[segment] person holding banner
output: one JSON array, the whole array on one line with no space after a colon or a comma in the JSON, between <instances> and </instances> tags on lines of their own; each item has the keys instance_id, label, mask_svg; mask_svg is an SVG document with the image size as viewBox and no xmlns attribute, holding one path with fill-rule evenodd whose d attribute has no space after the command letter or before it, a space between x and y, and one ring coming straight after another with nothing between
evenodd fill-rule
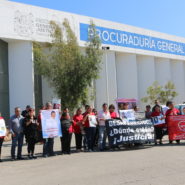
<instances>
[{"instance_id":1,"label":"person holding banner","mask_svg":"<svg viewBox=\"0 0 185 185\"><path fill-rule=\"evenodd\" d=\"M168 101L166 105L170 108L166 111L166 122L168 127L169 117L170 116L175 116L180 115L180 111L176 108L175 107L173 102L172 101ZM172 144L174 142L171 140L169 140L169 144ZM179 144L180 144L180 140L176 140L176 143Z\"/></svg>"},{"instance_id":2,"label":"person holding banner","mask_svg":"<svg viewBox=\"0 0 185 185\"><path fill-rule=\"evenodd\" d=\"M82 123L83 119L83 117L81 108L78 108L75 115L73 117L73 128L75 136L76 148L77 152L80 152L82 148L82 133L84 132L83 129Z\"/></svg>"},{"instance_id":3,"label":"person holding banner","mask_svg":"<svg viewBox=\"0 0 185 185\"><path fill-rule=\"evenodd\" d=\"M108 106L105 102L102 106L102 108L103 110L98 113L99 129L99 140L98 145L100 146L98 146L100 151L101 151L105 150L106 144L106 138L107 136L105 122L106 120L111 119L111 116L109 111Z\"/></svg>"},{"instance_id":4,"label":"person holding banner","mask_svg":"<svg viewBox=\"0 0 185 185\"><path fill-rule=\"evenodd\" d=\"M158 105L156 105L153 110L154 110L151 115L153 123L154 123L155 133L155 145L157 145L157 140L159 140L159 144L162 145L163 143L162 144L163 133L163 129L165 126L165 118L162 112L161 111L161 107Z\"/></svg>"},{"instance_id":5,"label":"person holding banner","mask_svg":"<svg viewBox=\"0 0 185 185\"><path fill-rule=\"evenodd\" d=\"M86 113L84 115L83 123L85 131L86 139L88 147L88 151L91 152L94 150L94 141L95 137L96 129L97 122L96 117L92 110L93 110L91 106L86 107L87 109Z\"/></svg>"},{"instance_id":6,"label":"person holding banner","mask_svg":"<svg viewBox=\"0 0 185 185\"><path fill-rule=\"evenodd\" d=\"M55 156L53 149L54 145L54 137L50 137L52 138L43 138L43 157L54 156ZM53 108L51 103L49 102L47 102L45 108L45 110L52 110L52 108ZM41 124L42 122L42 116L41 118ZM42 126L42 131L43 129L43 124Z\"/></svg>"},{"instance_id":7,"label":"person holding banner","mask_svg":"<svg viewBox=\"0 0 185 185\"><path fill-rule=\"evenodd\" d=\"M2 116L1 118L1 112L0 114L0 162L2 162L1 156L2 146L4 139L4 138L6 135L6 127L5 122L3 118Z\"/></svg>"},{"instance_id":8,"label":"person holding banner","mask_svg":"<svg viewBox=\"0 0 185 185\"><path fill-rule=\"evenodd\" d=\"M115 107L112 103L109 107L109 112L112 119L118 118L120 116L116 113L118 112L115 112Z\"/></svg>"}]
</instances>

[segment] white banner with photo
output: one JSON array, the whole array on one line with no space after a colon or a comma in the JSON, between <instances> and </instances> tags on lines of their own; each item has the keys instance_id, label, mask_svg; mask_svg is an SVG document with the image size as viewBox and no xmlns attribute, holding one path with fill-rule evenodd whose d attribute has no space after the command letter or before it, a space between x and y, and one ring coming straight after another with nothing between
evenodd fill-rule
<instances>
[{"instance_id":1,"label":"white banner with photo","mask_svg":"<svg viewBox=\"0 0 185 185\"><path fill-rule=\"evenodd\" d=\"M60 119L59 110L57 109L54 109L50 110L42 110L41 112L41 116L42 130L43 138L49 138L60 137L62 136L62 132L61 128Z\"/></svg>"},{"instance_id":2,"label":"white banner with photo","mask_svg":"<svg viewBox=\"0 0 185 185\"><path fill-rule=\"evenodd\" d=\"M133 109L129 109L127 110L119 110L120 116L121 117L119 118L126 119L129 121L137 119L135 118L135 114Z\"/></svg>"},{"instance_id":3,"label":"white banner with photo","mask_svg":"<svg viewBox=\"0 0 185 185\"><path fill-rule=\"evenodd\" d=\"M95 115L89 115L88 118L89 122L89 126L92 127L96 127L97 123L97 119Z\"/></svg>"}]
</instances>

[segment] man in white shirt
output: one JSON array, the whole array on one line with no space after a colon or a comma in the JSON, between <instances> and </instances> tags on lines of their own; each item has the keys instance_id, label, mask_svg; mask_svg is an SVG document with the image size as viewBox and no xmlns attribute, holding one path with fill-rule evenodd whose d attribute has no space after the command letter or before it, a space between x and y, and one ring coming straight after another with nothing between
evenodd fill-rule
<instances>
[{"instance_id":1,"label":"man in white shirt","mask_svg":"<svg viewBox=\"0 0 185 185\"><path fill-rule=\"evenodd\" d=\"M106 132L105 121L109 119L111 119L111 118L108 108L108 106L105 102L102 106L103 110L102 110L98 113L99 129L99 137L98 146L100 151L101 151L105 150L106 142L106 136L107 136Z\"/></svg>"}]
</instances>

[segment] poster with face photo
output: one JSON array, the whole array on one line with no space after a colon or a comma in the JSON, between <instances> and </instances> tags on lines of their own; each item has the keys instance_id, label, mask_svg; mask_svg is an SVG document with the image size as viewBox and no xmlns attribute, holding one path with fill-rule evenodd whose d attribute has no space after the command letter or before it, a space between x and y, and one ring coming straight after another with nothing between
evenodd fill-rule
<instances>
[{"instance_id":1,"label":"poster with face photo","mask_svg":"<svg viewBox=\"0 0 185 185\"><path fill-rule=\"evenodd\" d=\"M133 109L130 109L126 110L120 110L119 112L120 114L120 118L130 120L135 120L135 116L134 111Z\"/></svg>"},{"instance_id":2,"label":"poster with face photo","mask_svg":"<svg viewBox=\"0 0 185 185\"><path fill-rule=\"evenodd\" d=\"M97 123L97 119L95 115L89 115L88 118L89 122L89 126L92 127L96 127Z\"/></svg>"},{"instance_id":3,"label":"poster with face photo","mask_svg":"<svg viewBox=\"0 0 185 185\"><path fill-rule=\"evenodd\" d=\"M180 107L180 111L182 115L185 115L185 105L181 105Z\"/></svg>"},{"instance_id":4,"label":"poster with face photo","mask_svg":"<svg viewBox=\"0 0 185 185\"><path fill-rule=\"evenodd\" d=\"M62 135L60 120L59 110L57 109L54 109L50 110L42 110L41 112L41 116L42 130L43 138L48 138L61 137Z\"/></svg>"}]
</instances>

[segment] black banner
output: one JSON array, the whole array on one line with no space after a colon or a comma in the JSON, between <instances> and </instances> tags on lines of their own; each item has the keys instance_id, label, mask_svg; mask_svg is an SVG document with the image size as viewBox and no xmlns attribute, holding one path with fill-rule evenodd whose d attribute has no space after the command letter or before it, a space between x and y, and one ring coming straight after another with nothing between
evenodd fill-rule
<instances>
[{"instance_id":1,"label":"black banner","mask_svg":"<svg viewBox=\"0 0 185 185\"><path fill-rule=\"evenodd\" d=\"M106 121L106 127L109 143L110 146L120 145L121 144L140 143L149 143L154 142L154 127L152 122L150 121L152 120L143 120L131 121L115 119L111 119Z\"/></svg>"}]
</instances>

